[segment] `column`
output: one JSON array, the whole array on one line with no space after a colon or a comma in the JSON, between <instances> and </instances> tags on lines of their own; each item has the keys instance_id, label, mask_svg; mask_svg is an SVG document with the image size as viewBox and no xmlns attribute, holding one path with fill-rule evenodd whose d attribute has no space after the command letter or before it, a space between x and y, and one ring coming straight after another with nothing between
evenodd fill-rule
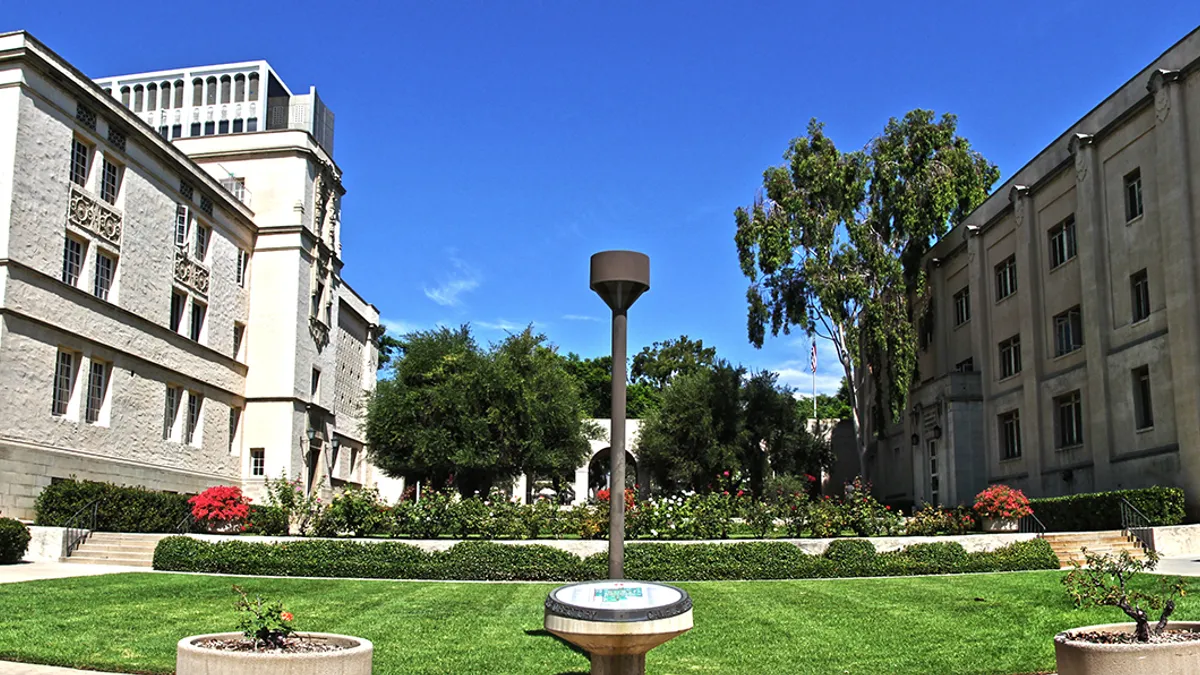
<instances>
[{"instance_id":1,"label":"column","mask_svg":"<svg viewBox=\"0 0 1200 675\"><path fill-rule=\"evenodd\" d=\"M1182 74L1177 71L1158 70L1151 75L1148 89L1153 94L1157 123L1154 134L1156 145L1155 183L1150 194L1154 201L1146 207L1156 209L1163 242L1161 279L1164 286L1169 328L1168 338L1174 382L1174 401L1180 464L1181 484L1185 491L1188 514L1194 518L1200 515L1200 313L1197 306L1198 290L1196 272L1199 242L1194 235L1195 222L1190 181L1191 167Z\"/></svg>"},{"instance_id":2,"label":"column","mask_svg":"<svg viewBox=\"0 0 1200 675\"><path fill-rule=\"evenodd\" d=\"M1112 328L1111 304L1113 288L1111 283L1109 265L1108 223L1104 215L1102 169L1092 136L1080 133L1071 137L1068 148L1075 159L1077 244L1081 276L1081 307L1084 329L1084 347L1087 364L1087 413L1085 441L1092 455L1095 490L1114 489L1111 478L1111 424L1109 392L1110 388L1108 362Z\"/></svg>"},{"instance_id":3,"label":"column","mask_svg":"<svg viewBox=\"0 0 1200 675\"><path fill-rule=\"evenodd\" d=\"M1017 229L1017 291L1021 317L1020 322L1023 397L1020 418L1023 459L1029 475L1028 482L1035 494L1043 494L1041 473L1043 444L1041 383L1044 369L1046 322L1042 296L1040 243L1042 230L1038 225L1031 191L1026 186L1016 185L1009 192Z\"/></svg>"},{"instance_id":4,"label":"column","mask_svg":"<svg viewBox=\"0 0 1200 675\"><path fill-rule=\"evenodd\" d=\"M575 479L573 483L574 491L574 498L572 502L572 506L586 503L588 495L589 462L585 462L582 466L577 468L575 474Z\"/></svg>"},{"instance_id":5,"label":"column","mask_svg":"<svg viewBox=\"0 0 1200 675\"><path fill-rule=\"evenodd\" d=\"M954 326L953 303L953 295L957 289L946 288L946 272L940 261L934 261L929 287L929 294L933 302L934 334L931 347L934 351L934 373L922 374L923 379L929 375L940 377L953 369L954 364L949 363L949 336Z\"/></svg>"},{"instance_id":6,"label":"column","mask_svg":"<svg viewBox=\"0 0 1200 675\"><path fill-rule=\"evenodd\" d=\"M521 474L514 480L512 501L522 505L527 504L527 498L528 476L525 474Z\"/></svg>"},{"instance_id":7,"label":"column","mask_svg":"<svg viewBox=\"0 0 1200 675\"><path fill-rule=\"evenodd\" d=\"M989 418L992 411L989 401L994 388L998 346L992 338L990 309L992 305L993 276L987 263L983 237L979 226L965 225L969 271L971 319L970 328L974 345L974 367L980 374L981 412L980 420L983 430L981 434L982 446L975 451L983 456L979 460L984 468L982 474L985 481L992 475L992 457L999 457L994 445L995 434L990 431L994 426L994 420Z\"/></svg>"}]
</instances>

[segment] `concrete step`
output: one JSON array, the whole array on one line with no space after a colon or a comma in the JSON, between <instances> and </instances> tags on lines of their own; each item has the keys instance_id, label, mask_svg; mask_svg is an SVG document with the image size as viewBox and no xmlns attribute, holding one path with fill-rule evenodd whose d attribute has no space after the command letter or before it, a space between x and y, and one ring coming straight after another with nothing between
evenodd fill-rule
<instances>
[{"instance_id":1,"label":"concrete step","mask_svg":"<svg viewBox=\"0 0 1200 675\"><path fill-rule=\"evenodd\" d=\"M152 545L145 546L141 545L110 544L104 543L93 543L89 541L76 550L85 550L93 552L116 553L145 554L152 555L156 547Z\"/></svg>"},{"instance_id":2,"label":"concrete step","mask_svg":"<svg viewBox=\"0 0 1200 675\"><path fill-rule=\"evenodd\" d=\"M81 555L77 552L64 561L71 564L84 564L113 565L150 568L152 565L152 558L138 557L123 558L119 557L94 558Z\"/></svg>"}]
</instances>

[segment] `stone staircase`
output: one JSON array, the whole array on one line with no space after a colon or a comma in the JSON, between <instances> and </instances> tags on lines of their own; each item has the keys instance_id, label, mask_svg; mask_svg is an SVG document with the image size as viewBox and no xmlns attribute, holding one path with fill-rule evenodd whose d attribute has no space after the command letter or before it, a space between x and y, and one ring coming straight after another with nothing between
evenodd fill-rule
<instances>
[{"instance_id":1,"label":"stone staircase","mask_svg":"<svg viewBox=\"0 0 1200 675\"><path fill-rule=\"evenodd\" d=\"M155 548L158 542L169 535L161 534L140 534L93 532L82 545L64 561L68 563L116 565L143 567L151 567Z\"/></svg>"},{"instance_id":2,"label":"stone staircase","mask_svg":"<svg viewBox=\"0 0 1200 675\"><path fill-rule=\"evenodd\" d=\"M1075 563L1084 563L1084 556L1080 549L1086 547L1089 553L1101 553L1118 554L1122 551L1127 551L1136 559L1142 559L1146 557L1144 549L1138 540L1123 530L1058 533L1047 533L1042 537L1051 545L1060 562L1060 567L1064 569L1069 568Z\"/></svg>"}]
</instances>

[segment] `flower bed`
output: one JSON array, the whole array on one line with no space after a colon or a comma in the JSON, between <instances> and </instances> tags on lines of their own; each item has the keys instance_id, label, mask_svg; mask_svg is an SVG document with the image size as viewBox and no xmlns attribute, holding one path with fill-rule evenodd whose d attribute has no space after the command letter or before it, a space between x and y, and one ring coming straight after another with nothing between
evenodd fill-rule
<instances>
[{"instance_id":1,"label":"flower bed","mask_svg":"<svg viewBox=\"0 0 1200 675\"><path fill-rule=\"evenodd\" d=\"M468 580L579 581L606 578L607 555L602 553L581 557L560 549L539 545L508 545L485 541L461 542L444 551L427 551L406 543L383 541L372 543L332 540L310 540L273 544L227 541L212 543L189 537L169 537L157 544L153 567L158 570L255 575ZM700 580L783 579L939 574L1044 569L1058 569L1059 563L1048 543L1040 539L1023 540L989 552L968 552L955 542L937 542L910 546L900 551L878 553L870 542L850 539L835 541L823 555L809 555L787 542L674 544L662 543L631 544L626 548L626 576L675 581Z\"/></svg>"}]
</instances>

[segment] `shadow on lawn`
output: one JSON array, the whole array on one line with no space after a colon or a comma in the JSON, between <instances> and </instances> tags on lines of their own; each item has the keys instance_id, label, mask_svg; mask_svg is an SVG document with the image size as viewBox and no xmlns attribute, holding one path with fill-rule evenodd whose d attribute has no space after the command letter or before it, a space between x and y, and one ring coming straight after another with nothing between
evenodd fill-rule
<instances>
[{"instance_id":1,"label":"shadow on lawn","mask_svg":"<svg viewBox=\"0 0 1200 675\"><path fill-rule=\"evenodd\" d=\"M539 638L550 638L574 652L583 656L588 657L589 656L587 652L555 635L543 629L526 629L524 632L527 636ZM566 671L555 674L558 675L589 675L589 671Z\"/></svg>"}]
</instances>

